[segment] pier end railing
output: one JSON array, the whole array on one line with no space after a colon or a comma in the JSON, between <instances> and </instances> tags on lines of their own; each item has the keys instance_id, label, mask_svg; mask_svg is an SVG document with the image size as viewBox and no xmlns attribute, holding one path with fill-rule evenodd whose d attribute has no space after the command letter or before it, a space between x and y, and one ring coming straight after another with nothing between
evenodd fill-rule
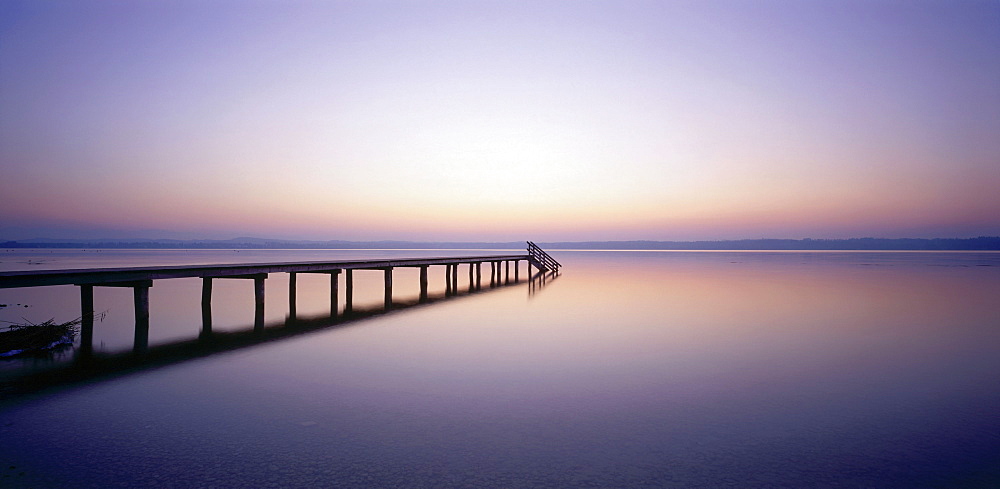
<instances>
[{"instance_id":1,"label":"pier end railing","mask_svg":"<svg viewBox=\"0 0 1000 489\"><path fill-rule=\"evenodd\" d=\"M550 271L557 272L562 265L534 243L530 241L527 241L528 258L532 265L544 271Z\"/></svg>"}]
</instances>

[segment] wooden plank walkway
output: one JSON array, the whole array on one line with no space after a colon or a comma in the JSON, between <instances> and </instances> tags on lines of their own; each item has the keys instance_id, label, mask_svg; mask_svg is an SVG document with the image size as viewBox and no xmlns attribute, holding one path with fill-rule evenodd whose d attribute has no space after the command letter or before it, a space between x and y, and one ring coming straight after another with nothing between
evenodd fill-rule
<instances>
[{"instance_id":1,"label":"wooden plank walkway","mask_svg":"<svg viewBox=\"0 0 1000 489\"><path fill-rule=\"evenodd\" d=\"M512 255L456 257L310 262L292 262L179 266L75 269L63 270L40 270L0 272L0 288L13 288L58 285L78 285L82 284L101 285L163 279L199 277L219 278L272 273L325 273L337 270L381 270L399 267L422 267L436 265L476 264L530 260L529 255ZM538 263L531 264L539 268Z\"/></svg>"}]
</instances>

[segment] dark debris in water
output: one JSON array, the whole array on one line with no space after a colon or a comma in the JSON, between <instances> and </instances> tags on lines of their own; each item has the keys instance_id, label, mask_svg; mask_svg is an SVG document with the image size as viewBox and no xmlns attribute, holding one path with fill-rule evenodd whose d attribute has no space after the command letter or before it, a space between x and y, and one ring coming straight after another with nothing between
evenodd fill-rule
<instances>
[{"instance_id":1,"label":"dark debris in water","mask_svg":"<svg viewBox=\"0 0 1000 489\"><path fill-rule=\"evenodd\" d=\"M5 330L0 331L0 358L7 358L51 352L72 346L78 327L83 322L79 319L63 323L55 323L54 318L41 323L34 323L12 324Z\"/></svg>"}]
</instances>

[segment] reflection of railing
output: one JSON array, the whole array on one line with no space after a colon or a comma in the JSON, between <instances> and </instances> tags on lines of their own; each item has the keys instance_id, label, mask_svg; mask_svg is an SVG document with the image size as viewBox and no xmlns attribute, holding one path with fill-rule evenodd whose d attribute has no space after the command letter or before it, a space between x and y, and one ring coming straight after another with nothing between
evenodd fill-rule
<instances>
[{"instance_id":1,"label":"reflection of railing","mask_svg":"<svg viewBox=\"0 0 1000 489\"><path fill-rule=\"evenodd\" d=\"M542 270L547 271L557 271L562 265L554 259L547 253L531 241L527 241L527 247L529 258L533 265Z\"/></svg>"},{"instance_id":2,"label":"reflection of railing","mask_svg":"<svg viewBox=\"0 0 1000 489\"><path fill-rule=\"evenodd\" d=\"M550 281L554 280L561 275L556 271L539 271L533 276L529 278L529 297L533 296L546 286Z\"/></svg>"}]
</instances>

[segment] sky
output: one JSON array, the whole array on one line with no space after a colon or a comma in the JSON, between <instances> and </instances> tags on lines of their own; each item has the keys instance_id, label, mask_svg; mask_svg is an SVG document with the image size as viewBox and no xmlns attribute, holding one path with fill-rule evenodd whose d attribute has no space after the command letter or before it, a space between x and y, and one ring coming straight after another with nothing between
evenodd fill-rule
<instances>
[{"instance_id":1,"label":"sky","mask_svg":"<svg viewBox=\"0 0 1000 489\"><path fill-rule=\"evenodd\" d=\"M758 238L969 237L1000 233L1000 0L959 0L451 1L151 0L0 0L0 239L101 237L463 240L681 240Z\"/></svg>"}]
</instances>

